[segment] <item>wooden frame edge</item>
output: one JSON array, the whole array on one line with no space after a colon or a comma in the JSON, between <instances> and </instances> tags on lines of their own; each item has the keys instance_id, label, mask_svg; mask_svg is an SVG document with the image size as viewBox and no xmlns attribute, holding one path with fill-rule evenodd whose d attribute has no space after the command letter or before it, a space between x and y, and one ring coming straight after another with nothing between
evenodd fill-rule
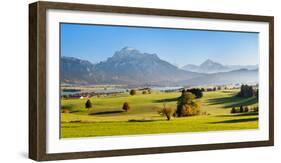
<instances>
[{"instance_id":1,"label":"wooden frame edge","mask_svg":"<svg viewBox=\"0 0 281 163\"><path fill-rule=\"evenodd\" d=\"M43 97L46 97L46 34L46 8L40 2L37 2L29 4L29 154L29 158L39 161L41 160L45 160L46 154L46 99Z\"/></svg>"},{"instance_id":2,"label":"wooden frame edge","mask_svg":"<svg viewBox=\"0 0 281 163\"><path fill-rule=\"evenodd\" d=\"M36 160L38 160L38 140L39 142L37 131L38 118L37 117L37 50L38 46L37 39L38 35L37 26L37 21L38 17L37 13L38 9L38 3L34 3L29 5L29 158Z\"/></svg>"},{"instance_id":3,"label":"wooden frame edge","mask_svg":"<svg viewBox=\"0 0 281 163\"><path fill-rule=\"evenodd\" d=\"M249 15L220 13L191 11L161 9L145 8L97 5L72 3L50 2L43 1L45 2L37 2L29 4L29 158L37 161L58 160L72 159L117 156L152 154L163 153L182 152L206 150L228 149L237 148L253 147L270 146L274 146L274 16L269 16ZM133 149L115 150L102 151L80 152L69 153L47 154L46 151L46 71L46 9L57 9L74 10L93 11L117 13L137 14L171 16L190 17L216 19L240 20L247 21L254 21L269 22L269 68L270 72L269 77L269 111L269 140L267 141L244 142L234 143L212 144L200 145L178 146Z\"/></svg>"},{"instance_id":4,"label":"wooden frame edge","mask_svg":"<svg viewBox=\"0 0 281 163\"><path fill-rule=\"evenodd\" d=\"M268 22L269 24L269 141L273 147L274 143L274 17L270 17Z\"/></svg>"},{"instance_id":5,"label":"wooden frame edge","mask_svg":"<svg viewBox=\"0 0 281 163\"><path fill-rule=\"evenodd\" d=\"M146 148L130 149L118 150L102 151L82 152L66 153L50 154L46 154L45 157L40 160L41 161L62 160L73 159L90 158L109 157L122 156L137 155L158 154L166 153L187 152L191 152L207 150L233 149L238 148L244 148L261 147L272 146L273 144L269 141L257 141L255 142L231 143L214 144L202 145L177 146L162 147Z\"/></svg>"}]
</instances>

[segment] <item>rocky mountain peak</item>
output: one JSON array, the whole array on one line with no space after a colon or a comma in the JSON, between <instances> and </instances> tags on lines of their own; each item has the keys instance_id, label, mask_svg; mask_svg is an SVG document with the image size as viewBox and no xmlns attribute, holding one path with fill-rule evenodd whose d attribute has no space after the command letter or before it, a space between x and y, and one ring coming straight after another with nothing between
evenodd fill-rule
<instances>
[{"instance_id":1,"label":"rocky mountain peak","mask_svg":"<svg viewBox=\"0 0 281 163\"><path fill-rule=\"evenodd\" d=\"M213 61L209 59L207 59L207 60L203 62L200 66L203 67L218 66L223 67L223 65L219 63Z\"/></svg>"},{"instance_id":2,"label":"rocky mountain peak","mask_svg":"<svg viewBox=\"0 0 281 163\"><path fill-rule=\"evenodd\" d=\"M158 54L143 53L136 49L131 47L125 46L127 47L124 47L120 50L115 52L115 53L112 58L116 59L125 58L136 58L134 59L146 58L153 57L155 59L159 59L157 55Z\"/></svg>"}]
</instances>

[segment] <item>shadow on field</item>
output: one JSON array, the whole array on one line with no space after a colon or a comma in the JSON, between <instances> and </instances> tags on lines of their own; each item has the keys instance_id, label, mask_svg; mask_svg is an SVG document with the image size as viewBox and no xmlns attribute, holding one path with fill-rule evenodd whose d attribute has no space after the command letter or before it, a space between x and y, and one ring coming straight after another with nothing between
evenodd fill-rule
<instances>
[{"instance_id":1,"label":"shadow on field","mask_svg":"<svg viewBox=\"0 0 281 163\"><path fill-rule=\"evenodd\" d=\"M174 98L167 98L158 100L154 100L155 104L156 103L171 102L179 100L178 99L178 97Z\"/></svg>"},{"instance_id":2,"label":"shadow on field","mask_svg":"<svg viewBox=\"0 0 281 163\"><path fill-rule=\"evenodd\" d=\"M61 105L61 109L72 109L74 106L71 104L63 104L65 105Z\"/></svg>"},{"instance_id":3,"label":"shadow on field","mask_svg":"<svg viewBox=\"0 0 281 163\"><path fill-rule=\"evenodd\" d=\"M224 104L224 108L234 107L238 107L242 105L244 106L249 105L251 105L257 103L258 101L255 97L245 98L234 96L230 97L226 97L220 98L209 99L208 101L210 105L217 105Z\"/></svg>"},{"instance_id":4,"label":"shadow on field","mask_svg":"<svg viewBox=\"0 0 281 163\"><path fill-rule=\"evenodd\" d=\"M239 123L246 122L257 121L258 119L258 117L254 117L256 118L252 118L238 119L228 120L216 122L210 122L210 124L214 124L227 123Z\"/></svg>"},{"instance_id":5,"label":"shadow on field","mask_svg":"<svg viewBox=\"0 0 281 163\"><path fill-rule=\"evenodd\" d=\"M240 113L229 115L218 115L215 117L234 117L247 116L255 116L260 115L256 112L249 112L251 113L246 113L238 114Z\"/></svg>"},{"instance_id":6,"label":"shadow on field","mask_svg":"<svg viewBox=\"0 0 281 163\"><path fill-rule=\"evenodd\" d=\"M74 110L70 111L70 113L76 113L81 111L78 110Z\"/></svg>"},{"instance_id":7,"label":"shadow on field","mask_svg":"<svg viewBox=\"0 0 281 163\"><path fill-rule=\"evenodd\" d=\"M152 122L157 120L144 120L146 119L140 120L135 119L131 119L127 121L130 122Z\"/></svg>"},{"instance_id":8,"label":"shadow on field","mask_svg":"<svg viewBox=\"0 0 281 163\"><path fill-rule=\"evenodd\" d=\"M116 114L124 112L125 111L121 111L117 110L119 111L111 111L99 112L93 113L89 113L89 115L101 115L112 114Z\"/></svg>"}]
</instances>

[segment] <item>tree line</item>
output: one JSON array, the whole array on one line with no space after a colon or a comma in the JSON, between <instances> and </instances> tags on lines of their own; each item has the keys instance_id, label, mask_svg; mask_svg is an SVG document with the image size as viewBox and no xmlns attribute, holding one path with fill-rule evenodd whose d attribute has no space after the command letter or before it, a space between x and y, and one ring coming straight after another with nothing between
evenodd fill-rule
<instances>
[{"instance_id":1,"label":"tree line","mask_svg":"<svg viewBox=\"0 0 281 163\"><path fill-rule=\"evenodd\" d=\"M238 94L239 97L251 97L256 96L258 99L258 89L254 89L253 86L245 85L241 85L240 90L240 92Z\"/></svg>"}]
</instances>

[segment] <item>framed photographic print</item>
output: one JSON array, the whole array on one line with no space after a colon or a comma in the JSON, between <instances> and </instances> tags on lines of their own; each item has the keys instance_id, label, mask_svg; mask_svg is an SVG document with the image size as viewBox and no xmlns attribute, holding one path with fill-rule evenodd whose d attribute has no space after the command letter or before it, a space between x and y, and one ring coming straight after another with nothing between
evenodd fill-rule
<instances>
[{"instance_id":1,"label":"framed photographic print","mask_svg":"<svg viewBox=\"0 0 281 163\"><path fill-rule=\"evenodd\" d=\"M29 5L29 143L29 158L36 160L51 160L130 155L193 151L247 147L270 146L274 144L273 98L274 94L273 45L274 18L270 16L247 15L141 8L47 2L36 2Z\"/></svg>"}]
</instances>

